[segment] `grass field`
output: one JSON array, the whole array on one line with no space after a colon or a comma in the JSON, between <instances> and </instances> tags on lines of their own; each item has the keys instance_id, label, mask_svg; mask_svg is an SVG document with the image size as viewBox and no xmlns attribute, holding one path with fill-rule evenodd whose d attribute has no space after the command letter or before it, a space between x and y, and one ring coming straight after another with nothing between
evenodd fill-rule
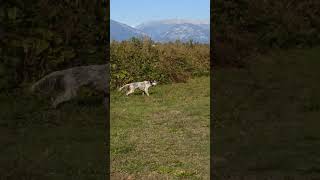
<instances>
[{"instance_id":1,"label":"grass field","mask_svg":"<svg viewBox=\"0 0 320 180\"><path fill-rule=\"evenodd\" d=\"M131 178L138 179L209 179L210 140L209 136L210 132L210 77L202 77L190 80L186 83L182 83L156 86L150 88L150 97L144 96L138 91L133 95L128 97L121 93L114 91L111 92L111 171L111 179Z\"/></svg>"},{"instance_id":2,"label":"grass field","mask_svg":"<svg viewBox=\"0 0 320 180\"><path fill-rule=\"evenodd\" d=\"M106 178L106 161L106 148L105 144L106 130L105 126L106 122L106 112L101 103L101 98L97 97L79 98L71 102L66 103L57 109L50 109L48 103L27 93L20 91L15 92L5 93L0 93L0 175L0 179L51 180L61 179L62 180L69 180L73 179L78 180L94 180Z\"/></svg>"},{"instance_id":3,"label":"grass field","mask_svg":"<svg viewBox=\"0 0 320 180\"><path fill-rule=\"evenodd\" d=\"M246 69L216 69L212 81L214 86L213 95L215 99L214 105L215 128L214 133L214 148L215 170L217 179L227 179L226 176L256 176L261 179L272 175L273 179L285 179L285 176L295 176L299 179L303 179L307 176L320 177L320 91L320 70L320 48L302 49L274 52L266 56L261 56L253 59L254 63L249 63Z\"/></svg>"}]
</instances>

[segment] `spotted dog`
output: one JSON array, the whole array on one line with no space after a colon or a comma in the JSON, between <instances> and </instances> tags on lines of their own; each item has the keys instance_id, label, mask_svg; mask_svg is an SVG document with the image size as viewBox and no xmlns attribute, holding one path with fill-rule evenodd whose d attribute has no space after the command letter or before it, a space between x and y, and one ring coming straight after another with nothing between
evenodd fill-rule
<instances>
[{"instance_id":1,"label":"spotted dog","mask_svg":"<svg viewBox=\"0 0 320 180\"><path fill-rule=\"evenodd\" d=\"M135 89L139 89L141 90L149 96L148 89L152 86L158 85L156 81L144 81L142 82L135 82L128 84L125 85L120 88L119 89L120 92L123 88L127 88L129 89L126 94L127 96L132 93L133 93Z\"/></svg>"}]
</instances>

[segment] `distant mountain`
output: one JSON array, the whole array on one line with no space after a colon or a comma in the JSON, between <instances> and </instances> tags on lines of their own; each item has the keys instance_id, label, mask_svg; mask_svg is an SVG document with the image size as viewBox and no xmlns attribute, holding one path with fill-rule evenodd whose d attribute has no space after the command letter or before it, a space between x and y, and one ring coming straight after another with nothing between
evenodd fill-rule
<instances>
[{"instance_id":1,"label":"distant mountain","mask_svg":"<svg viewBox=\"0 0 320 180\"><path fill-rule=\"evenodd\" d=\"M127 40L133 37L143 37L148 35L142 31L131 27L125 24L112 20L110 20L110 39L113 40L120 41Z\"/></svg>"},{"instance_id":2,"label":"distant mountain","mask_svg":"<svg viewBox=\"0 0 320 180\"><path fill-rule=\"evenodd\" d=\"M142 37L146 36L151 37L152 40L160 42L166 42L180 40L184 42L191 40L191 39L196 42L205 43L209 43L210 39L210 26L209 22L205 21L188 20L174 19L168 19L170 20L152 21L144 23L139 25L134 28L124 24L118 22L113 20L110 21L111 40L115 40L119 41L126 40L132 37Z\"/></svg>"},{"instance_id":3,"label":"distant mountain","mask_svg":"<svg viewBox=\"0 0 320 180\"><path fill-rule=\"evenodd\" d=\"M168 19L170 20L152 21L145 23L143 23L135 27L136 28L148 34L153 40L163 42L174 41L178 39L182 41L187 41L191 39L197 42L205 43L209 43L210 39L210 25L208 21L185 20L177 19Z\"/></svg>"}]
</instances>

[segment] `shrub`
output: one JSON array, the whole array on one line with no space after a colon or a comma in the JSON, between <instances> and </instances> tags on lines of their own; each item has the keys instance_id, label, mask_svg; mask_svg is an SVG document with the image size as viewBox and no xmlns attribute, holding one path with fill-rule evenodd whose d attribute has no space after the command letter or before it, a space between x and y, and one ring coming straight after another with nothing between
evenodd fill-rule
<instances>
[{"instance_id":1,"label":"shrub","mask_svg":"<svg viewBox=\"0 0 320 180\"><path fill-rule=\"evenodd\" d=\"M114 88L133 81L142 81L148 79L152 79L162 82L160 83L181 82L185 82L189 77L198 76L209 74L210 58L210 52L209 45L202 44L186 43L179 42L179 41L167 43L156 43L149 39L142 39L133 38L129 40L120 42L113 41L110 46L111 88Z\"/></svg>"},{"instance_id":2,"label":"shrub","mask_svg":"<svg viewBox=\"0 0 320 180\"><path fill-rule=\"evenodd\" d=\"M214 65L225 66L225 65L238 66L244 65L244 60L250 55L257 53L263 53L268 50L279 48L310 47L320 45L320 38L319 34L320 28L320 8L320 1L316 0L303 1L289 0L280 0L276 1L270 0L216 0L212 6L213 34L212 34L214 50Z\"/></svg>"},{"instance_id":3,"label":"shrub","mask_svg":"<svg viewBox=\"0 0 320 180\"><path fill-rule=\"evenodd\" d=\"M84 0L72 1L24 0L26 1L17 0L12 1L6 1L0 4L0 90L9 90L13 88L19 88L25 83L27 84L39 79L50 72L80 65L95 64L101 64L106 62L106 53L105 49L107 36L106 27L106 2L99 1L95 0L89 3Z\"/></svg>"}]
</instances>

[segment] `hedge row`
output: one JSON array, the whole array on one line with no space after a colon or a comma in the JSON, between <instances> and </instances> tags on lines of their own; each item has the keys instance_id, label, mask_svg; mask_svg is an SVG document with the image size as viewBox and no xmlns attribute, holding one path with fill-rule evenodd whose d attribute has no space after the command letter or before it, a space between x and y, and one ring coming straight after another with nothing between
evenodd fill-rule
<instances>
[{"instance_id":1,"label":"hedge row","mask_svg":"<svg viewBox=\"0 0 320 180\"><path fill-rule=\"evenodd\" d=\"M210 70L210 48L208 44L199 44L191 42L183 43L179 41L168 43L155 43L149 39L142 39L132 38L131 40L119 42L113 41L110 45L111 89L112 88L118 87L126 83L134 81L155 80L165 83L176 82L184 82L189 78L197 76L208 75Z\"/></svg>"}]
</instances>

